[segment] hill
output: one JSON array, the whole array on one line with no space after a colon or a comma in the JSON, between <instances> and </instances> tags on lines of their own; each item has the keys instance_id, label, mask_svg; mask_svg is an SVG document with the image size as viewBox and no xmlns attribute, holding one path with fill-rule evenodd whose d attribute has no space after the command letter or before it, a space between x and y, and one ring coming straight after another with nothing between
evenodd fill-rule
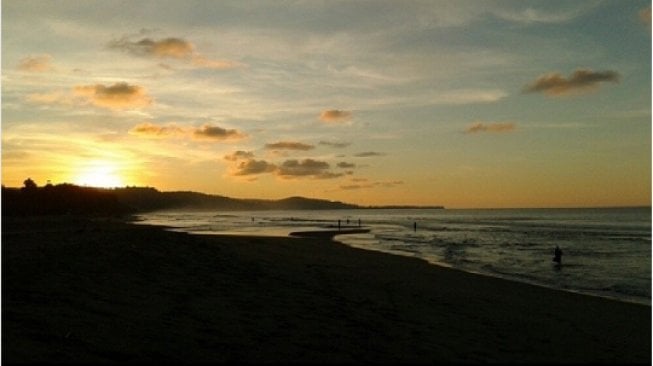
<instances>
[{"instance_id":1,"label":"hill","mask_svg":"<svg viewBox=\"0 0 653 366\"><path fill-rule=\"evenodd\" d=\"M277 200L251 199L239 199L216 195L187 191L162 192L151 187L96 188L92 187L82 187L67 183L56 185L49 184L39 188L31 179L27 179L23 188L12 188L2 187L2 216L75 214L92 215L115 215L160 210L172 210L176 209L232 211L241 210L327 210L350 209L378 209L443 208L439 206L420 207L416 206L362 206L336 201L295 196Z\"/></svg>"},{"instance_id":2,"label":"hill","mask_svg":"<svg viewBox=\"0 0 653 366\"><path fill-rule=\"evenodd\" d=\"M202 193L186 191L160 192L154 188L146 187L126 187L109 190L116 195L119 201L132 207L139 211L146 211L168 209L222 210L296 210L309 209L313 210L328 209L343 209L360 208L359 206L336 201L298 197L293 197L277 200L249 199L238 199L217 195L211 195Z\"/></svg>"},{"instance_id":3,"label":"hill","mask_svg":"<svg viewBox=\"0 0 653 366\"><path fill-rule=\"evenodd\" d=\"M26 180L26 187L18 188L2 187L2 216L81 214L81 215L116 215L159 210L187 209L194 210L299 210L344 209L359 208L359 206L342 202L300 197L291 197L279 200L245 199L238 199L217 195L186 191L162 192L150 187L129 187L108 189L104 188L82 187L66 183L57 185L49 184L40 188L30 180Z\"/></svg>"},{"instance_id":4,"label":"hill","mask_svg":"<svg viewBox=\"0 0 653 366\"><path fill-rule=\"evenodd\" d=\"M120 215L135 212L135 208L119 201L118 197L111 192L102 189L87 187L81 187L70 184L50 185L44 187L28 184L22 188L7 188L3 186L1 199L2 211L2 216L60 215L68 214L85 215Z\"/></svg>"}]
</instances>

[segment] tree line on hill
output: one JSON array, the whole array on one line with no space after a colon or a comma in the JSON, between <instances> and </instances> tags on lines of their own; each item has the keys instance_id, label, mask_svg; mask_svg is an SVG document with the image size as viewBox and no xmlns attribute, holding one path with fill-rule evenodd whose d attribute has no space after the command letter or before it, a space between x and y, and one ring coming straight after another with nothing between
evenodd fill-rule
<instances>
[{"instance_id":1,"label":"tree line on hill","mask_svg":"<svg viewBox=\"0 0 653 366\"><path fill-rule=\"evenodd\" d=\"M11 188L2 186L2 216L44 215L74 214L95 215L118 215L149 211L180 209L209 210L289 210L312 209L341 209L360 208L360 206L334 201L294 197L278 200L248 199L236 199L223 196L184 191L172 192L161 192L151 187L138 187L106 188L84 187L66 183L40 187L29 177L21 188Z\"/></svg>"},{"instance_id":2,"label":"tree line on hill","mask_svg":"<svg viewBox=\"0 0 653 366\"><path fill-rule=\"evenodd\" d=\"M69 214L98 215L119 215L134 212L134 208L120 201L116 195L108 191L89 187L82 187L66 183L55 185L49 184L43 187L38 187L34 181L28 178L22 188L10 188L3 186L1 199L2 211L2 216L51 215Z\"/></svg>"}]
</instances>

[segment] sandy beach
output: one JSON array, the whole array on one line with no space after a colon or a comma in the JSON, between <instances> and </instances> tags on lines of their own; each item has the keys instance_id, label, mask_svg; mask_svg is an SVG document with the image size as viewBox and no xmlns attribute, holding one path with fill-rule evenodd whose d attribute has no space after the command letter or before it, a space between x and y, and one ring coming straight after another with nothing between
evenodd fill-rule
<instances>
[{"instance_id":1,"label":"sandy beach","mask_svg":"<svg viewBox=\"0 0 653 366\"><path fill-rule=\"evenodd\" d=\"M219 362L327 362L442 363L514 362L523 363L651 363L651 307L563 292L438 267L416 259L351 248L324 238L286 238L194 235L166 231L161 228L129 224L120 219L61 217L21 218L2 218L2 362L57 362L144 361Z\"/></svg>"}]
</instances>

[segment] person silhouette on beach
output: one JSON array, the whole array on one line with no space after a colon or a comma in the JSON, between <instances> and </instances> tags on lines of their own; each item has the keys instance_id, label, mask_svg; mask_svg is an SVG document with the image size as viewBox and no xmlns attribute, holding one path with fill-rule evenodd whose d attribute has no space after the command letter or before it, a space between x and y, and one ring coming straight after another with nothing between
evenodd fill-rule
<instances>
[{"instance_id":1,"label":"person silhouette on beach","mask_svg":"<svg viewBox=\"0 0 653 366\"><path fill-rule=\"evenodd\" d=\"M554 256L553 261L560 265L561 263L562 250L556 245L554 252Z\"/></svg>"}]
</instances>

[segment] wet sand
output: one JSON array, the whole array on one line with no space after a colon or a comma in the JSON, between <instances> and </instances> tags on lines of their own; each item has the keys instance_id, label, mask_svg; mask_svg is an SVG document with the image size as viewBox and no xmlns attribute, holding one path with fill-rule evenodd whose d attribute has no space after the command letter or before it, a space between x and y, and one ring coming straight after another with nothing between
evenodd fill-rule
<instances>
[{"instance_id":1,"label":"wet sand","mask_svg":"<svg viewBox=\"0 0 653 366\"><path fill-rule=\"evenodd\" d=\"M190 235L153 227L128 224L116 219L65 218L2 219L2 362L57 361L61 362L140 361L221 362L405 362L447 363L456 362L585 363L603 362L651 364L651 307L568 293L470 274L427 264L420 260L351 248L324 238L286 238Z\"/></svg>"},{"instance_id":2,"label":"wet sand","mask_svg":"<svg viewBox=\"0 0 653 366\"><path fill-rule=\"evenodd\" d=\"M365 233L369 233L371 231L369 229L355 228L344 228L336 230L325 230L303 231L297 231L289 233L290 237L295 237L314 238L332 240L338 235L353 234Z\"/></svg>"}]
</instances>

